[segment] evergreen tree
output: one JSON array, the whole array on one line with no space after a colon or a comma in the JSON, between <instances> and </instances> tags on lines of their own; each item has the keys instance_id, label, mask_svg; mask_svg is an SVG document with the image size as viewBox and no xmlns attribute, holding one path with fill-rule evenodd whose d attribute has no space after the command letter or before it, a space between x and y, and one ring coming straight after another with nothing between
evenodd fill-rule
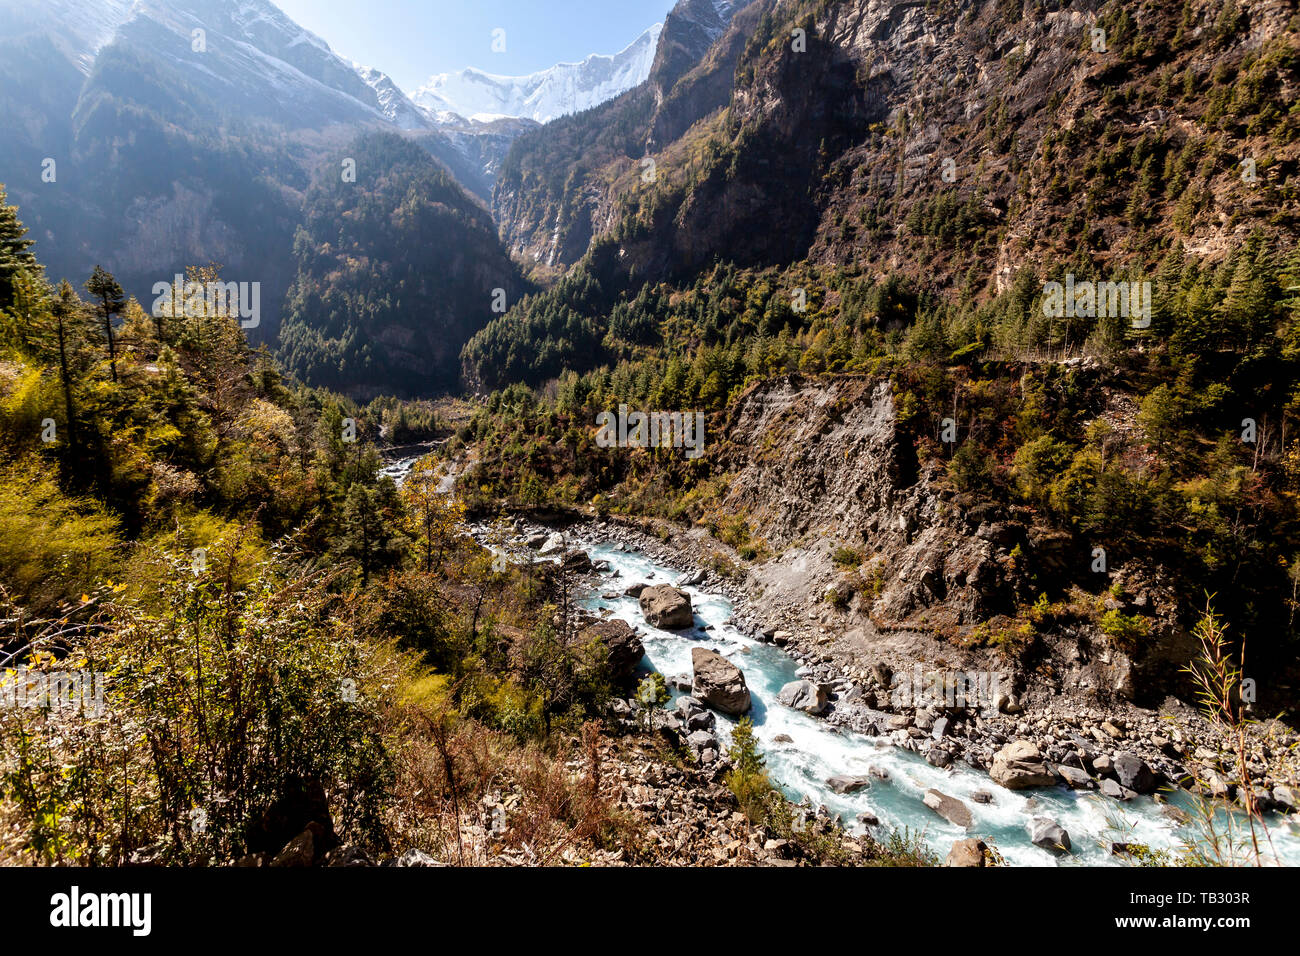
<instances>
[{"instance_id":1,"label":"evergreen tree","mask_svg":"<svg viewBox=\"0 0 1300 956\"><path fill-rule=\"evenodd\" d=\"M363 587L368 587L373 572L392 567L398 563L402 554L401 539L394 525L394 517L398 506L395 489L391 481L384 481L377 488L368 486L361 482L353 482L344 505L341 547L343 553L357 560L361 569Z\"/></svg>"},{"instance_id":2,"label":"evergreen tree","mask_svg":"<svg viewBox=\"0 0 1300 956\"><path fill-rule=\"evenodd\" d=\"M113 316L121 313L126 304L126 298L122 288L113 275L97 265L91 277L86 284L87 291L99 301L97 308L104 324L108 345L113 383L118 381L116 365L116 350L112 324Z\"/></svg>"},{"instance_id":3,"label":"evergreen tree","mask_svg":"<svg viewBox=\"0 0 1300 956\"><path fill-rule=\"evenodd\" d=\"M4 187L0 184L0 310L8 309L15 303L15 282L20 272L39 273L40 268L33 253L29 251L34 242L25 238L27 231L17 216L17 207L7 205Z\"/></svg>"}]
</instances>

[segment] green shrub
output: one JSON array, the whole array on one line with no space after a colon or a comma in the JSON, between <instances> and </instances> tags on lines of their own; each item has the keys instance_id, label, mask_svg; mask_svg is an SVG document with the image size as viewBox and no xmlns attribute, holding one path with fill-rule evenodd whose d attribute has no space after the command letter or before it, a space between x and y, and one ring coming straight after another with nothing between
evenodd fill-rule
<instances>
[{"instance_id":1,"label":"green shrub","mask_svg":"<svg viewBox=\"0 0 1300 956\"><path fill-rule=\"evenodd\" d=\"M1103 613L1099 626L1104 633L1117 641L1121 647L1131 648L1139 641L1150 634L1150 621L1139 615L1126 615L1116 608Z\"/></svg>"}]
</instances>

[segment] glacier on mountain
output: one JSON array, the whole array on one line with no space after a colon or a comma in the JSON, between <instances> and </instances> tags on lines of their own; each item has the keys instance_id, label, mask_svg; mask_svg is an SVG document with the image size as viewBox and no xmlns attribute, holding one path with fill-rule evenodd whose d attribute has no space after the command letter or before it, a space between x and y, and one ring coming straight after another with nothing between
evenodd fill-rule
<instances>
[{"instance_id":1,"label":"glacier on mountain","mask_svg":"<svg viewBox=\"0 0 1300 956\"><path fill-rule=\"evenodd\" d=\"M564 115L583 111L615 97L643 82L649 76L663 24L655 24L624 49L615 55L592 55L578 63L563 63L526 76L501 76L470 68L454 73L438 74L412 94L411 100L432 114L450 113L483 121L505 117L526 118L543 123Z\"/></svg>"}]
</instances>

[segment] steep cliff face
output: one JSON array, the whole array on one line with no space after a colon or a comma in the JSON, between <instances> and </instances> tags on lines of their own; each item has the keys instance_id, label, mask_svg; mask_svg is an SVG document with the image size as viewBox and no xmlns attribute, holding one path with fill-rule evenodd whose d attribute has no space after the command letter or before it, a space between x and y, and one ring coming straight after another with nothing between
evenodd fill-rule
<instances>
[{"instance_id":1,"label":"steep cliff face","mask_svg":"<svg viewBox=\"0 0 1300 956\"><path fill-rule=\"evenodd\" d=\"M1131 264L1176 241L1193 252L1219 254L1255 228L1283 234L1300 224L1290 193L1300 164L1300 141L1294 111L1300 43L1293 2L1252 0L1227 6L1199 0L1150 0L1134 5L1077 0L1031 9L993 0L935 4L870 0L789 1L745 7L696 68L646 102L632 98L611 106L585 130L538 131L536 143L569 136L593 148L520 151L495 197L497 217L514 252L563 266L584 241L617 240L626 269L642 278L687 272L716 255L744 264L779 264L803 258L913 275L938 288L964 284L972 293L1002 289L1021 265L1054 267L1080 253L1095 263ZM617 150L597 147L611 125L623 134ZM641 149L657 164L653 183L641 177ZM540 205L566 215L527 216Z\"/></svg>"},{"instance_id":2,"label":"steep cliff face","mask_svg":"<svg viewBox=\"0 0 1300 956\"><path fill-rule=\"evenodd\" d=\"M715 42L725 31L736 8L744 5L731 0L681 0L666 17L663 33L657 47L649 79L652 85L661 96L669 92L679 79L698 65Z\"/></svg>"},{"instance_id":3,"label":"steep cliff face","mask_svg":"<svg viewBox=\"0 0 1300 956\"><path fill-rule=\"evenodd\" d=\"M954 281L972 268L995 289L1003 289L1020 266L1052 267L1082 250L1096 263L1141 261L1152 246L1175 240L1194 252L1222 251L1257 227L1282 231L1295 226L1296 207L1283 199L1297 171L1296 122L1287 105L1295 99L1299 44L1295 4L1270 0L1235 4L1156 2L1133 4L1074 2L1009 13L1007 4L974 3L933 15L924 4L857 2L825 4L812 21L816 34L858 66L863 99L884 111L883 126L824 166L821 216L810 256ZM762 118L772 102L759 81L743 115ZM1268 174L1243 176L1246 161Z\"/></svg>"},{"instance_id":4,"label":"steep cliff face","mask_svg":"<svg viewBox=\"0 0 1300 956\"><path fill-rule=\"evenodd\" d=\"M733 88L736 67L750 37L763 17L770 16L777 0L755 0L746 5L736 5L726 26L699 55L695 56L689 68L679 74L669 71L653 73L651 79L657 93L657 104L646 145L649 153L654 154L663 146L681 138L696 122L727 105Z\"/></svg>"},{"instance_id":5,"label":"steep cliff face","mask_svg":"<svg viewBox=\"0 0 1300 956\"><path fill-rule=\"evenodd\" d=\"M754 387L737 403L718 434L723 436L716 463L728 475L720 512L745 516L754 534L764 540L772 556L750 567L749 575L771 616L799 626L814 621L851 651L868 651L874 659L950 660L1014 667L1021 686L1156 704L1181 684L1179 669L1193 651L1181 605L1165 569L1119 563L1099 577L1111 593L1101 599L1078 599L1072 613L1034 620L1025 613L1039 594L1099 589L1089 544L1039 525L1030 509L964 503L936 464L918 464L911 436L899 424L890 383L863 377L819 382L792 377ZM1098 628L1095 616L1110 608L1141 614L1150 624L1150 636L1139 647L1123 646ZM998 652L1002 646L1016 649L1009 657Z\"/></svg>"},{"instance_id":6,"label":"steep cliff face","mask_svg":"<svg viewBox=\"0 0 1300 956\"><path fill-rule=\"evenodd\" d=\"M675 141L694 124L725 106L731 93L734 71L746 37L757 22L761 10L774 6L775 0L728 2L721 0L681 0L666 19L649 79L621 96L575 116L564 117L518 138L502 165L492 205L502 237L515 258L543 274L563 269L581 259L597 236L608 234L616 222L613 204L655 175L642 163L655 143Z\"/></svg>"}]
</instances>

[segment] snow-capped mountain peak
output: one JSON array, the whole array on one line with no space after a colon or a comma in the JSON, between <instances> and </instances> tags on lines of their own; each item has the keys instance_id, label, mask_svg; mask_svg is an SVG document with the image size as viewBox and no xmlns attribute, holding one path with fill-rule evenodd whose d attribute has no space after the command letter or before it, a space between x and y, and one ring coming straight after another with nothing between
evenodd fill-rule
<instances>
[{"instance_id":1,"label":"snow-capped mountain peak","mask_svg":"<svg viewBox=\"0 0 1300 956\"><path fill-rule=\"evenodd\" d=\"M589 109L638 85L648 77L654 59L662 24L656 24L647 30L625 49L614 55L592 55L578 63L563 63L527 76L501 76L470 68L458 72L435 75L410 97L416 104L432 113L444 112L482 120L506 117L530 119L544 123L557 117Z\"/></svg>"},{"instance_id":2,"label":"snow-capped mountain peak","mask_svg":"<svg viewBox=\"0 0 1300 956\"><path fill-rule=\"evenodd\" d=\"M374 68L353 63L353 67L364 82L374 91L380 112L391 122L403 130L425 129L429 124L427 115L413 103L388 75Z\"/></svg>"}]
</instances>

